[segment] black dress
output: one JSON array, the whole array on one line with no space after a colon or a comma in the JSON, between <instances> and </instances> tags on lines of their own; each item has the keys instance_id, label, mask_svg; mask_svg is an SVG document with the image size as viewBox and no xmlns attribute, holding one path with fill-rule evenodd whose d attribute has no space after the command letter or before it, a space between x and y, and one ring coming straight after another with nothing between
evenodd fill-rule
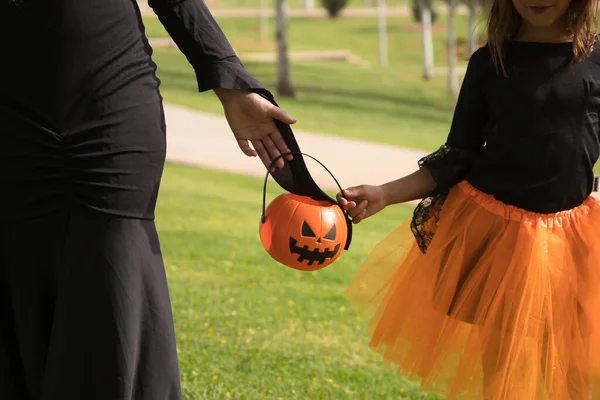
<instances>
[{"instance_id":1,"label":"black dress","mask_svg":"<svg viewBox=\"0 0 600 400\"><path fill-rule=\"evenodd\" d=\"M165 124L158 80L136 1L131 0L0 0L0 36L2 40L0 75L0 400L173 400L181 398L173 322L163 262L154 222L154 212L165 156ZM199 92L215 88L262 89L262 85L247 73L201 0L150 0L150 5L196 71Z\"/></svg>"}]
</instances>

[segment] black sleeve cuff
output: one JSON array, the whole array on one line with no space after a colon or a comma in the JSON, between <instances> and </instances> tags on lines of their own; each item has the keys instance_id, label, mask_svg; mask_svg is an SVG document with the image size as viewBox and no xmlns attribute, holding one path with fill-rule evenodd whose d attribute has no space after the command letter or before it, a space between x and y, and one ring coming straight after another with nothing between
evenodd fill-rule
<instances>
[{"instance_id":1,"label":"black sleeve cuff","mask_svg":"<svg viewBox=\"0 0 600 400\"><path fill-rule=\"evenodd\" d=\"M419 160L419 167L428 169L433 179L438 185L433 194L446 192L452 187L464 179L468 173L476 156L477 155L465 150L453 148L447 145L443 145L437 151L426 156Z\"/></svg>"},{"instance_id":2,"label":"black sleeve cuff","mask_svg":"<svg viewBox=\"0 0 600 400\"><path fill-rule=\"evenodd\" d=\"M218 88L227 89L244 89L251 90L264 89L264 85L252 76L244 67L238 57L230 57L221 61L211 62L207 62L201 65L195 67L195 73L199 91L202 92Z\"/></svg>"}]
</instances>

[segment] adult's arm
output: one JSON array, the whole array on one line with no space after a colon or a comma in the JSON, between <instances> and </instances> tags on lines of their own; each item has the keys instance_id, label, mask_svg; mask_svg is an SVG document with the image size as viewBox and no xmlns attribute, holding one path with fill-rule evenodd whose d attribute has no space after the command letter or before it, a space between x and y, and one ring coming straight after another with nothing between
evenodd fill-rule
<instances>
[{"instance_id":1,"label":"adult's arm","mask_svg":"<svg viewBox=\"0 0 600 400\"><path fill-rule=\"evenodd\" d=\"M203 0L148 0L148 4L153 10L167 31L194 69L198 86L200 92L217 89L264 89L263 85L258 81L246 70Z\"/></svg>"}]
</instances>

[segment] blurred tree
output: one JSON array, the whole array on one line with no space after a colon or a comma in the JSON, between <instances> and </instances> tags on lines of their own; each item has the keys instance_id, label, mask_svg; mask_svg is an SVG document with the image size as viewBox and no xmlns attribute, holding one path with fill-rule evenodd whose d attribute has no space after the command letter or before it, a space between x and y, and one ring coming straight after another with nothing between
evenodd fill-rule
<instances>
[{"instance_id":1,"label":"blurred tree","mask_svg":"<svg viewBox=\"0 0 600 400\"><path fill-rule=\"evenodd\" d=\"M264 42L265 41L267 41L268 37L268 22L267 7L266 0L260 0L260 40Z\"/></svg>"},{"instance_id":2,"label":"blurred tree","mask_svg":"<svg viewBox=\"0 0 600 400\"><path fill-rule=\"evenodd\" d=\"M301 5L303 9L308 10L312 10L314 7L314 0L301 0Z\"/></svg>"},{"instance_id":3,"label":"blurred tree","mask_svg":"<svg viewBox=\"0 0 600 400\"><path fill-rule=\"evenodd\" d=\"M384 0L377 0L378 30L378 38L379 58L381 67L388 67L387 30L387 23L386 18L387 14Z\"/></svg>"},{"instance_id":4,"label":"blurred tree","mask_svg":"<svg viewBox=\"0 0 600 400\"><path fill-rule=\"evenodd\" d=\"M448 0L448 17L447 25L448 29L447 36L448 70L448 88L450 95L454 96L458 95L459 88L458 87L458 81L456 67L457 52L455 24L455 15L457 0Z\"/></svg>"},{"instance_id":5,"label":"blurred tree","mask_svg":"<svg viewBox=\"0 0 600 400\"><path fill-rule=\"evenodd\" d=\"M322 0L322 5L325 7L328 12L329 18L333 19L338 17L342 9L348 4L348 0Z\"/></svg>"},{"instance_id":6,"label":"blurred tree","mask_svg":"<svg viewBox=\"0 0 600 400\"><path fill-rule=\"evenodd\" d=\"M414 20L419 23L422 23L423 8L430 10L431 16L431 23L435 23L437 19L437 14L433 7L432 0L413 0L412 11Z\"/></svg>"},{"instance_id":7,"label":"blurred tree","mask_svg":"<svg viewBox=\"0 0 600 400\"><path fill-rule=\"evenodd\" d=\"M484 6L484 0L463 0L463 3L467 6L468 10L468 26L469 48L469 55L473 54L479 46L479 36L477 30L477 14L478 10Z\"/></svg>"},{"instance_id":8,"label":"blurred tree","mask_svg":"<svg viewBox=\"0 0 600 400\"><path fill-rule=\"evenodd\" d=\"M276 0L276 33L277 55L277 90L279 95L283 97L295 97L295 91L291 79L290 66L289 62L288 49L287 23L286 6L286 0Z\"/></svg>"},{"instance_id":9,"label":"blurred tree","mask_svg":"<svg viewBox=\"0 0 600 400\"><path fill-rule=\"evenodd\" d=\"M420 11L420 21L422 29L423 57L423 79L427 81L432 79L433 75L434 60L432 30L433 19L431 5L431 0L417 0L419 5L418 7Z\"/></svg>"}]
</instances>

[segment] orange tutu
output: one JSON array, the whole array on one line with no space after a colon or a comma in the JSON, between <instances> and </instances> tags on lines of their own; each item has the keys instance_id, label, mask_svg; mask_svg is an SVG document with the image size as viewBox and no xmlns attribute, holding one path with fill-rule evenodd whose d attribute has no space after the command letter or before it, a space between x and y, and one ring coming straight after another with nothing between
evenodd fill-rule
<instances>
[{"instance_id":1,"label":"orange tutu","mask_svg":"<svg viewBox=\"0 0 600 400\"><path fill-rule=\"evenodd\" d=\"M421 377L423 388L454 398L473 398L491 400L572 400L600 398L600 338L600 202L591 197L574 209L553 214L537 214L504 204L463 181L452 189L442 208L436 232L426 254L420 251L410 229L410 221L405 222L374 249L345 291L353 307L369 319L370 346L409 377Z\"/></svg>"}]
</instances>

